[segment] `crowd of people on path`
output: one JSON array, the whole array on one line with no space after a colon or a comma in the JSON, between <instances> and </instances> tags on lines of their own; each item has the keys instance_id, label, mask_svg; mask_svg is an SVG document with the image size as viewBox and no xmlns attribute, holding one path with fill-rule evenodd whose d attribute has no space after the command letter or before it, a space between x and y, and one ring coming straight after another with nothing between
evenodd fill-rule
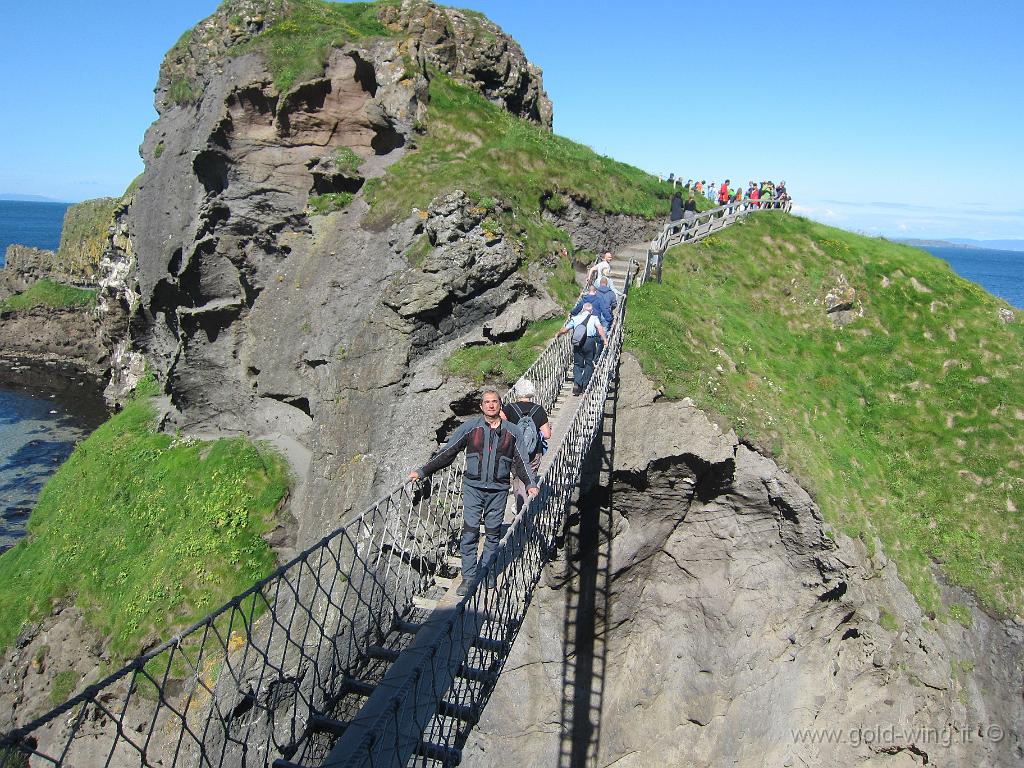
<instances>
[{"instance_id":1,"label":"crowd of people on path","mask_svg":"<svg viewBox=\"0 0 1024 768\"><path fill-rule=\"evenodd\" d=\"M767 180L759 182L749 181L745 189L741 184L733 186L731 180L727 179L718 186L715 181L709 183L703 180L697 181L690 179L683 183L670 174L668 181L672 183L674 187L681 186L681 191L674 192L671 200L670 221L688 221L695 217L697 212L697 198L704 197L720 206L728 205L746 201L754 207L760 207L766 200L775 203L785 203L790 200L785 181L774 182ZM685 193L686 201L682 200Z\"/></svg>"}]
</instances>

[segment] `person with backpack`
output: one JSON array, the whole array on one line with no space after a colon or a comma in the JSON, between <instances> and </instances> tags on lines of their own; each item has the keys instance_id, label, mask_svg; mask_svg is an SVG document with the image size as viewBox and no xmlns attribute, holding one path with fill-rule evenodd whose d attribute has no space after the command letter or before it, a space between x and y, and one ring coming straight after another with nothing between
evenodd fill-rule
<instances>
[{"instance_id":1,"label":"person with backpack","mask_svg":"<svg viewBox=\"0 0 1024 768\"><path fill-rule=\"evenodd\" d=\"M683 212L683 219L689 226L696 217L697 213L697 204L692 191L684 205Z\"/></svg>"},{"instance_id":2,"label":"person with backpack","mask_svg":"<svg viewBox=\"0 0 1024 768\"><path fill-rule=\"evenodd\" d=\"M727 179L720 186L718 194L718 202L720 206L728 204L732 195L732 192L729 186L731 180Z\"/></svg>"},{"instance_id":3,"label":"person with backpack","mask_svg":"<svg viewBox=\"0 0 1024 768\"><path fill-rule=\"evenodd\" d=\"M598 337L603 342L607 341L606 333L592 302L586 301L579 313L569 318L565 324L556 334L556 338L571 331L572 339L574 374L573 376L574 384L572 392L574 396L581 394L589 383L593 373L597 350Z\"/></svg>"},{"instance_id":4,"label":"person with backpack","mask_svg":"<svg viewBox=\"0 0 1024 768\"><path fill-rule=\"evenodd\" d=\"M510 423L518 426L523 437L525 447L529 457L530 466L536 477L539 472L541 458L547 450L547 441L551 439L551 427L548 415L542 406L534 402L536 395L536 388L530 379L521 379L514 387L516 400L502 408L501 416ZM517 514L526 505L528 497L526 485L517 477L512 478L512 488L516 498Z\"/></svg>"},{"instance_id":5,"label":"person with backpack","mask_svg":"<svg viewBox=\"0 0 1024 768\"><path fill-rule=\"evenodd\" d=\"M493 558L500 540L511 474L515 474L524 483L526 496L534 497L539 494L539 485L531 466L521 431L501 418L500 396L494 388L483 390L480 406L481 415L467 420L453 432L446 443L419 469L410 472L409 481L416 482L451 464L462 450L466 450L466 465L463 477L463 527L460 544L463 580L457 591L458 596L468 595L477 578L478 567ZM481 521L485 527L485 543L480 561L476 560ZM488 580L487 588L496 586L493 578Z\"/></svg>"}]
</instances>

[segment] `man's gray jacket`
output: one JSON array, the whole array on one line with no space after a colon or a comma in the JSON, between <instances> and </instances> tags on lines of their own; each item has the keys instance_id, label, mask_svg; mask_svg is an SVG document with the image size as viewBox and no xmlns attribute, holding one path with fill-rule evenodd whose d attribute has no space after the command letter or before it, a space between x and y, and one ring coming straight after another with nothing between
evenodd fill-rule
<instances>
[{"instance_id":1,"label":"man's gray jacket","mask_svg":"<svg viewBox=\"0 0 1024 768\"><path fill-rule=\"evenodd\" d=\"M509 489L511 472L515 472L528 488L539 486L529 463L523 438L518 426L502 419L499 428L491 429L482 415L465 422L456 429L443 447L428 460L419 471L420 477L425 477L448 466L453 462L460 451L466 449L466 468L463 480L465 485L480 490L505 491Z\"/></svg>"}]
</instances>

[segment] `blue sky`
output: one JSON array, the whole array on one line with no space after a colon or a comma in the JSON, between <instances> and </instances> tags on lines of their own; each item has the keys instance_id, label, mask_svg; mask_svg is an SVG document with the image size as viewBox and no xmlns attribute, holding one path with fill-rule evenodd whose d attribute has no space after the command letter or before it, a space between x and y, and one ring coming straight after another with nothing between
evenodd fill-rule
<instances>
[{"instance_id":1,"label":"blue sky","mask_svg":"<svg viewBox=\"0 0 1024 768\"><path fill-rule=\"evenodd\" d=\"M802 213L843 228L898 237L1024 238L1024 152L1022 148L1024 57L1019 53L1024 3L983 0L967 4L950 0L841 3L822 1L695 3L678 0L623 3L573 0L459 0L460 5L484 12L520 41L529 57L544 70L546 87L555 105L555 131L651 172L712 180L785 179ZM143 168L136 149L153 118L152 91L162 56L183 31L218 7L216 0L178 0L171 2L39 0L7 5L0 31L0 68L6 117L0 124L0 191L43 195L68 200L119 194Z\"/></svg>"}]
</instances>

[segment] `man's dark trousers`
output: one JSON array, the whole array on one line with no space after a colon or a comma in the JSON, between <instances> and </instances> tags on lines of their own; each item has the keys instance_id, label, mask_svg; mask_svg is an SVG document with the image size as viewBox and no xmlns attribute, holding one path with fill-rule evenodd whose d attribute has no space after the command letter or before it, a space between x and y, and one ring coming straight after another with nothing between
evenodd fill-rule
<instances>
[{"instance_id":1,"label":"man's dark trousers","mask_svg":"<svg viewBox=\"0 0 1024 768\"><path fill-rule=\"evenodd\" d=\"M482 520L485 527L485 542L480 563L486 563L494 556L500 540L505 509L508 497L508 489L495 491L478 489L464 483L463 489L464 523L460 546L462 565L462 577L465 584L473 584L477 577L477 549L479 538L479 527Z\"/></svg>"},{"instance_id":2,"label":"man's dark trousers","mask_svg":"<svg viewBox=\"0 0 1024 768\"><path fill-rule=\"evenodd\" d=\"M590 382L594 369L594 363L597 353L597 336L589 336L581 347L574 348L573 355L574 368L573 383L582 391Z\"/></svg>"}]
</instances>

